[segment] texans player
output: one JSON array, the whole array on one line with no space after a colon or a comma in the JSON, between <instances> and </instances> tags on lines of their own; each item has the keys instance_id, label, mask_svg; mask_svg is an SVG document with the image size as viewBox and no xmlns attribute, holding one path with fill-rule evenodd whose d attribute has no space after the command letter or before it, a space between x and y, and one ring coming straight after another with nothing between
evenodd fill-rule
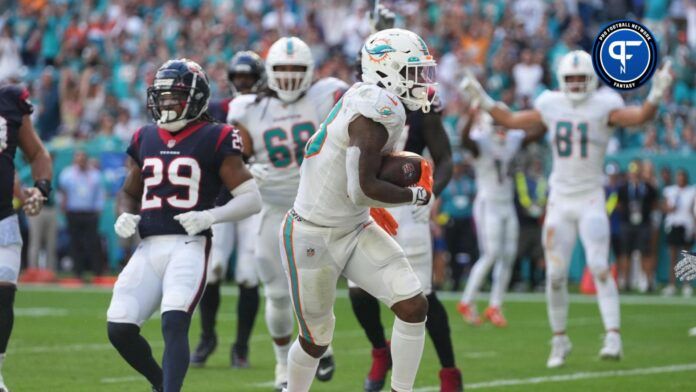
<instances>
[{"instance_id":1,"label":"texans player","mask_svg":"<svg viewBox=\"0 0 696 392\"><path fill-rule=\"evenodd\" d=\"M1 372L6 350L13 325L14 317L13 307L17 281L20 269L22 241L17 217L12 206L13 192L15 188L15 173L14 158L18 146L30 164L35 183L34 187L23 190L24 210L28 215L37 215L51 191L52 165L50 157L34 130L30 118L33 108L29 100L29 94L26 89L12 84L0 86L0 392L9 392L9 389L5 386Z\"/></svg>"},{"instance_id":2,"label":"texans player","mask_svg":"<svg viewBox=\"0 0 696 392\"><path fill-rule=\"evenodd\" d=\"M190 59L169 60L160 68L147 92L149 109L156 123L142 128L134 135L127 152L134 162L119 196L119 207L123 212L115 222L115 231L122 239L132 236L137 228L143 240L117 279L107 315L109 339L125 360L151 383L153 391L175 392L181 390L189 362L188 332L192 313L204 289L211 241L211 225L219 222L240 220L260 211L261 201L255 182L243 163L241 139L231 126L214 123L206 112L210 94L208 79L201 67ZM160 307L165 347L161 369L154 358L149 345L140 334L140 326ZM224 184L234 197L225 205L214 207L216 197Z\"/></svg>"},{"instance_id":3,"label":"texans player","mask_svg":"<svg viewBox=\"0 0 696 392\"><path fill-rule=\"evenodd\" d=\"M239 288L239 295L237 307L237 335L230 354L231 366L235 368L245 368L249 367L248 356L248 344L259 307L259 281L254 261L255 232L253 228L258 214L238 222L223 222L212 226L213 236L211 257L206 288L200 302L199 308L201 319L201 338L191 358L191 366L202 367L217 345L217 335L215 330L216 320L221 298L221 282L227 272L228 261L235 246L237 250L237 259L234 276ZM232 57L228 69L228 76L234 100L240 95L254 94L264 89L266 85L266 76L263 60L253 51L240 51ZM226 204L231 197L229 191L225 188L218 197L217 204ZM221 121L226 121L229 101L224 99L225 106Z\"/></svg>"}]
</instances>

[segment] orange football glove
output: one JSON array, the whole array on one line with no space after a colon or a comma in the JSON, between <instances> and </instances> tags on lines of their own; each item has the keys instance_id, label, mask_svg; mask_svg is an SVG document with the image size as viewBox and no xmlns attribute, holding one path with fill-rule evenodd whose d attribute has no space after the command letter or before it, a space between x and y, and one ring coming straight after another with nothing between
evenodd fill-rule
<instances>
[{"instance_id":1,"label":"orange football glove","mask_svg":"<svg viewBox=\"0 0 696 392\"><path fill-rule=\"evenodd\" d=\"M384 208L370 208L370 214L374 221L389 234L392 236L396 236L397 234L398 224L394 217Z\"/></svg>"},{"instance_id":2,"label":"orange football glove","mask_svg":"<svg viewBox=\"0 0 696 392\"><path fill-rule=\"evenodd\" d=\"M424 158L421 162L421 175L419 180L416 185L424 188L430 193L432 193L433 181L434 183L433 176L433 172L432 167L429 161Z\"/></svg>"}]
</instances>

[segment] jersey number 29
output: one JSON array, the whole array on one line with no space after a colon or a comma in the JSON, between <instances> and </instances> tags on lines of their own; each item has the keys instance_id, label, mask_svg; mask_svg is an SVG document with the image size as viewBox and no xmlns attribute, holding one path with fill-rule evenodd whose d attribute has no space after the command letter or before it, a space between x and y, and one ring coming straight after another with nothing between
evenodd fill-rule
<instances>
[{"instance_id":1,"label":"jersey number 29","mask_svg":"<svg viewBox=\"0 0 696 392\"><path fill-rule=\"evenodd\" d=\"M201 177L201 169L199 164L195 159L188 157L178 157L171 161L168 165L165 172L164 162L158 158L146 158L143 163L142 168L143 172L148 167L152 167L152 175L143 180L144 187L142 197L141 206L141 210L162 208L163 199L150 193L153 188L161 184L166 180L174 186L186 187L186 197L179 197L179 195L174 195L166 198L166 202L171 206L178 209L187 209L192 208L198 203L199 195L199 189ZM179 170L183 167L188 167L190 171L190 177L180 175Z\"/></svg>"}]
</instances>

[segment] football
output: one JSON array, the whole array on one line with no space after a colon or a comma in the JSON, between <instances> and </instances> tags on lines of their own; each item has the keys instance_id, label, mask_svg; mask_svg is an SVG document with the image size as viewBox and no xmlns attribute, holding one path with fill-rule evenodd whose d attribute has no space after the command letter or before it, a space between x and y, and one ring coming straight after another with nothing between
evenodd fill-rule
<instances>
[{"instance_id":1,"label":"football","mask_svg":"<svg viewBox=\"0 0 696 392\"><path fill-rule=\"evenodd\" d=\"M421 175L421 162L424 158L417 154L403 151L389 153L383 156L380 170L378 178L398 186L407 187L417 183Z\"/></svg>"}]
</instances>

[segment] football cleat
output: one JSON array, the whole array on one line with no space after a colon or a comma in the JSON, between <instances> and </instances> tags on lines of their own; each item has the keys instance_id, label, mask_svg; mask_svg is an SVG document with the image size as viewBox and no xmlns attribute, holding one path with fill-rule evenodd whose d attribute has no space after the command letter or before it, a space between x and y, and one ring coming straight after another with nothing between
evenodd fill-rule
<instances>
[{"instance_id":1,"label":"football cleat","mask_svg":"<svg viewBox=\"0 0 696 392\"><path fill-rule=\"evenodd\" d=\"M475 305L471 305L463 302L459 302L457 306L457 311L461 314L464 321L471 325L475 326L479 326L482 322L480 318L476 309Z\"/></svg>"},{"instance_id":2,"label":"football cleat","mask_svg":"<svg viewBox=\"0 0 696 392\"><path fill-rule=\"evenodd\" d=\"M288 374L287 365L281 364L276 364L275 371L275 375L274 388L276 392L280 392L287 387L288 378Z\"/></svg>"},{"instance_id":3,"label":"football cleat","mask_svg":"<svg viewBox=\"0 0 696 392\"><path fill-rule=\"evenodd\" d=\"M600 358L606 360L620 360L623 354L622 349L622 342L621 337L619 333L614 331L610 331L605 335L604 340L603 346L599 353Z\"/></svg>"},{"instance_id":4,"label":"football cleat","mask_svg":"<svg viewBox=\"0 0 696 392\"><path fill-rule=\"evenodd\" d=\"M552 339L551 343L552 347L550 355L547 361L547 368L559 368L565 364L565 359L572 349L572 345L569 339L566 335L555 335Z\"/></svg>"},{"instance_id":5,"label":"football cleat","mask_svg":"<svg viewBox=\"0 0 696 392\"><path fill-rule=\"evenodd\" d=\"M335 371L335 364L334 360L333 355L328 355L320 359L317 370L315 375L316 379L322 382L326 382L331 380Z\"/></svg>"},{"instance_id":6,"label":"football cleat","mask_svg":"<svg viewBox=\"0 0 696 392\"><path fill-rule=\"evenodd\" d=\"M152 386L152 392L162 392L164 391L163 387L158 387ZM7 391L2 391L0 388L0 392L9 392Z\"/></svg>"},{"instance_id":7,"label":"football cleat","mask_svg":"<svg viewBox=\"0 0 696 392\"><path fill-rule=\"evenodd\" d=\"M441 369L439 373L440 383L440 392L461 392L464 390L463 387L462 376L460 370L455 367L450 368L445 368Z\"/></svg>"},{"instance_id":8,"label":"football cleat","mask_svg":"<svg viewBox=\"0 0 696 392\"><path fill-rule=\"evenodd\" d=\"M495 327L503 328L507 326L507 321L503 315L499 307L489 306L484 312L484 318L490 321Z\"/></svg>"},{"instance_id":9,"label":"football cleat","mask_svg":"<svg viewBox=\"0 0 696 392\"><path fill-rule=\"evenodd\" d=\"M231 367L241 369L245 368L249 368L248 353L248 348L241 348L235 344L232 347L230 355Z\"/></svg>"},{"instance_id":10,"label":"football cleat","mask_svg":"<svg viewBox=\"0 0 696 392\"><path fill-rule=\"evenodd\" d=\"M193 367L203 367L205 363L211 354L215 351L217 344L217 338L218 337L214 336L210 338L202 337L193 354L191 355L190 364Z\"/></svg>"},{"instance_id":11,"label":"football cleat","mask_svg":"<svg viewBox=\"0 0 696 392\"><path fill-rule=\"evenodd\" d=\"M381 390L385 384L386 376L392 366L392 362L389 342L387 342L387 346L383 348L372 349L372 364L369 372L364 384L364 392L376 392Z\"/></svg>"}]
</instances>

